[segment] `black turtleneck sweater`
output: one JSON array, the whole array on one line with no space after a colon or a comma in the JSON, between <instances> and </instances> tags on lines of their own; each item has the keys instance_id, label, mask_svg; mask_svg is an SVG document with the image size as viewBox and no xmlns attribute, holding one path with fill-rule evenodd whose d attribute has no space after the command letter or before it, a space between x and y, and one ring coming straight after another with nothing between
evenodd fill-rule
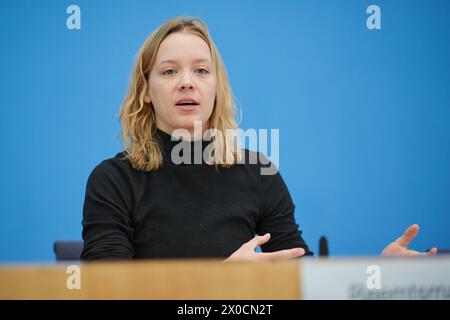
<instances>
[{"instance_id":1,"label":"black turtleneck sweater","mask_svg":"<svg viewBox=\"0 0 450 320\"><path fill-rule=\"evenodd\" d=\"M171 141L172 135L158 129L156 133L163 153L164 163L162 169L148 172L133 169L130 162L120 153L96 166L90 175L87 184L83 213L83 232L84 246L81 257L83 260L110 259L189 258L226 258L257 234L262 235L268 232L272 235L270 241L262 246L262 252L270 252L297 247L303 247L307 254L312 254L303 239L294 218L294 205L286 186L280 174L268 175L261 175L261 167L268 167L259 161L255 164L248 164L251 151L244 148L246 164L236 164L228 168L216 168L205 163L199 164L174 164L171 159L171 150L179 143L191 144L191 154L195 153L194 142ZM209 142L200 140L203 151Z\"/></svg>"}]
</instances>

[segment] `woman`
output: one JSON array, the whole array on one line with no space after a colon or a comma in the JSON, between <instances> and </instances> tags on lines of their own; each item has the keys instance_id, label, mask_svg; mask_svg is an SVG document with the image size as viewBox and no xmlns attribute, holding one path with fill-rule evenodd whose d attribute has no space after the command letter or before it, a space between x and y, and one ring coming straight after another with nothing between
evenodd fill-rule
<instances>
[{"instance_id":1,"label":"woman","mask_svg":"<svg viewBox=\"0 0 450 320\"><path fill-rule=\"evenodd\" d=\"M222 258L226 261L247 260L283 260L312 254L302 237L294 218L294 204L280 174L262 175L261 171L267 162L263 155L236 148L233 136L226 133L237 128L234 104L224 65L204 23L197 18L180 19L176 18L165 23L152 33L140 49L132 75L130 86L122 106L120 114L125 151L99 164L93 171L88 179L83 217L83 230L84 246L81 259L182 258L209 257ZM400 238L391 244L382 253L386 255L412 255L435 254L437 249L424 253L408 250L406 246L419 230L415 224ZM247 160L256 155L258 161L254 163ZM254 252L260 245L262 253ZM200 130L193 130L198 123Z\"/></svg>"}]
</instances>

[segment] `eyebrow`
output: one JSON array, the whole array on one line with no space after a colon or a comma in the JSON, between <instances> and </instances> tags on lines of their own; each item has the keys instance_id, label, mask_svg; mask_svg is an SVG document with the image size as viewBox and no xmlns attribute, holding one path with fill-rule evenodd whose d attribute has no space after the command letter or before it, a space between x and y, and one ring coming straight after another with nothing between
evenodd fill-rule
<instances>
[{"instance_id":1,"label":"eyebrow","mask_svg":"<svg viewBox=\"0 0 450 320\"><path fill-rule=\"evenodd\" d=\"M199 59L195 59L194 61L195 63L200 62L205 62L210 63L212 62L208 59L205 59L201 58ZM165 60L161 62L160 61L159 66L165 63L177 63L177 61L175 60Z\"/></svg>"}]
</instances>

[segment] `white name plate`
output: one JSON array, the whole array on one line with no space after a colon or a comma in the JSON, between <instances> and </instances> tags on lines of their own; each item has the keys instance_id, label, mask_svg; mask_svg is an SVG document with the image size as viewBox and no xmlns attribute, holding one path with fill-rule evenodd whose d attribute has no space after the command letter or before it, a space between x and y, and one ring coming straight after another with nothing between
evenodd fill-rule
<instances>
[{"instance_id":1,"label":"white name plate","mask_svg":"<svg viewBox=\"0 0 450 320\"><path fill-rule=\"evenodd\" d=\"M300 264L300 274L302 295L303 299L393 299L397 300L450 299L450 257L393 258L376 257L378 258L304 258Z\"/></svg>"}]
</instances>

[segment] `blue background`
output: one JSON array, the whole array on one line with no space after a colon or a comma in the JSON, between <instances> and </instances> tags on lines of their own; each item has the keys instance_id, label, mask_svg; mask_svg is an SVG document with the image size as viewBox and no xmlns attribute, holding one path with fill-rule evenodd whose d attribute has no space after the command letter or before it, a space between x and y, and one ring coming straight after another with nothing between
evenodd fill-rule
<instances>
[{"instance_id":1,"label":"blue background","mask_svg":"<svg viewBox=\"0 0 450 320\"><path fill-rule=\"evenodd\" d=\"M170 18L180 15L197 15L206 22L226 64L234 93L243 112L242 128L280 128L280 169L297 207L296 218L310 247L317 252L319 235L329 236L331 255L374 255L412 224L418 223L422 230L412 244L415 249L424 250L432 246L450 247L450 94L450 1L109 1L90 1L11 1L3 4L0 14L1 132L3 151L0 168L1 183L0 261L53 261L52 243L57 239L81 239L81 218L87 177L95 165L121 151L120 128L117 115L126 90L134 56L150 32ZM381 7L382 30L369 30L366 26L367 6L375 3ZM71 3L81 7L81 30L68 30L66 9Z\"/></svg>"}]
</instances>

